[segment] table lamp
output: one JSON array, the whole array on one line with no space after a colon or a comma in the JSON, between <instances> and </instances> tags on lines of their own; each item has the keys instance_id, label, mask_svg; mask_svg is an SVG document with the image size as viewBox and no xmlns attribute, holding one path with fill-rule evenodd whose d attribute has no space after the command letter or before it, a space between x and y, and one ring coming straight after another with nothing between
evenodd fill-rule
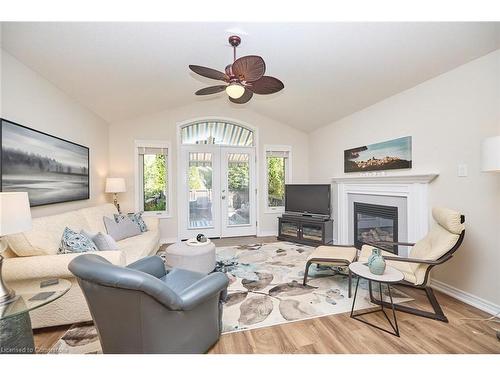
<instances>
[{"instance_id":1,"label":"table lamp","mask_svg":"<svg viewBox=\"0 0 500 375\"><path fill-rule=\"evenodd\" d=\"M124 178L107 178L106 181L106 185L105 192L108 193L113 193L114 195L114 204L119 212L121 212L117 197L118 193L126 192L126 187Z\"/></svg>"},{"instance_id":2,"label":"table lamp","mask_svg":"<svg viewBox=\"0 0 500 375\"><path fill-rule=\"evenodd\" d=\"M1 254L5 251L8 246L7 242L4 236L7 235L19 233L30 230L32 226L29 200L27 192L1 192L0 195L0 305L10 302L15 296L15 292L6 285L2 278L2 271L3 257Z\"/></svg>"},{"instance_id":3,"label":"table lamp","mask_svg":"<svg viewBox=\"0 0 500 375\"><path fill-rule=\"evenodd\" d=\"M481 167L482 171L487 172L495 171L500 172L500 136L493 136L495 137L490 137L483 140L481 150Z\"/></svg>"}]
</instances>

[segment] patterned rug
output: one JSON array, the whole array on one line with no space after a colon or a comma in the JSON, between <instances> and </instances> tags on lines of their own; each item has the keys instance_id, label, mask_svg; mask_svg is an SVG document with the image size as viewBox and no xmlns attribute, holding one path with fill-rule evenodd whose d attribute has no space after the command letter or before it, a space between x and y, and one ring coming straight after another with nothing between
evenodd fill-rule
<instances>
[{"instance_id":1,"label":"patterned rug","mask_svg":"<svg viewBox=\"0 0 500 375\"><path fill-rule=\"evenodd\" d=\"M225 272L229 278L228 297L223 308L223 333L264 327L328 315L350 312L353 298L348 299L348 278L342 273L346 271L338 268L311 266L307 286L302 285L306 259L313 249L312 247L285 242L225 247L217 247L217 270ZM51 350L51 353L97 353L102 352L94 326L90 323L73 325ZM367 282L361 279L356 302L356 310L374 307L369 300ZM408 296L393 287L392 292L395 303L400 303L412 300ZM353 280L353 294L355 284Z\"/></svg>"}]
</instances>

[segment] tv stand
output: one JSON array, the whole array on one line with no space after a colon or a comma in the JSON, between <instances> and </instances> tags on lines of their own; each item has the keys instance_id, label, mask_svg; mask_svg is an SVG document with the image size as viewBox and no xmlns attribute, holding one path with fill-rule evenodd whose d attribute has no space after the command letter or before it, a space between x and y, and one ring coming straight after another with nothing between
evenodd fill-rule
<instances>
[{"instance_id":1,"label":"tv stand","mask_svg":"<svg viewBox=\"0 0 500 375\"><path fill-rule=\"evenodd\" d=\"M311 216L287 214L284 214L278 218L279 223L278 240L300 243L306 245L313 246L333 244L333 220L329 218Z\"/></svg>"}]
</instances>

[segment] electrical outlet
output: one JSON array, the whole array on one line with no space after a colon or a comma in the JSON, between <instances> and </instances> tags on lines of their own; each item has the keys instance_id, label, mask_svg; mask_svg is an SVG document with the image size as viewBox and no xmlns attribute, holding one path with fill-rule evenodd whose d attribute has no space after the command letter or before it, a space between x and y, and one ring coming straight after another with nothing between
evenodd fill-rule
<instances>
[{"instance_id":1,"label":"electrical outlet","mask_svg":"<svg viewBox=\"0 0 500 375\"><path fill-rule=\"evenodd\" d=\"M457 173L458 177L467 177L468 173L467 166L467 164L459 164Z\"/></svg>"}]
</instances>

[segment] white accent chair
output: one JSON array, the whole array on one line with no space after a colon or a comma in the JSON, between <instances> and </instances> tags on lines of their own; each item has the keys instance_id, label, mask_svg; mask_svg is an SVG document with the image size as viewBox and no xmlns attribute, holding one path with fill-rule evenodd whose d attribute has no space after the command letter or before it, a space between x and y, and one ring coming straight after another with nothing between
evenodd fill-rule
<instances>
[{"instance_id":1,"label":"white accent chair","mask_svg":"<svg viewBox=\"0 0 500 375\"><path fill-rule=\"evenodd\" d=\"M432 211L432 215L436 223L426 236L416 243L390 242L383 241L363 245L358 260L365 263L375 247L382 249L389 249L395 246L412 246L408 257L400 257L388 251L382 251L382 255L388 264L401 271L404 276L404 281L400 284L424 290L434 312L420 310L406 306L395 304L397 310L441 321L448 322L436 298L432 289L429 285L429 275L432 268L445 262L452 258L455 252L459 248L463 241L465 233L465 217L458 212L446 208L436 207ZM381 305L386 303L375 299L370 289L370 297L372 302Z\"/></svg>"}]
</instances>

